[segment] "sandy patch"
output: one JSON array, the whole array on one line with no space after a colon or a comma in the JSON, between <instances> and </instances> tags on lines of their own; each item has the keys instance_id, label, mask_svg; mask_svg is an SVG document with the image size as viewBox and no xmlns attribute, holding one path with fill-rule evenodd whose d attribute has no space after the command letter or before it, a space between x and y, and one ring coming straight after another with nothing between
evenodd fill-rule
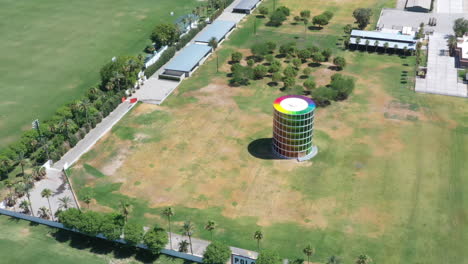
<instances>
[{"instance_id":1,"label":"sandy patch","mask_svg":"<svg viewBox=\"0 0 468 264\"><path fill-rule=\"evenodd\" d=\"M22 228L19 233L20 237L25 238L23 237L28 237L30 234L30 229L28 228Z\"/></svg>"}]
</instances>

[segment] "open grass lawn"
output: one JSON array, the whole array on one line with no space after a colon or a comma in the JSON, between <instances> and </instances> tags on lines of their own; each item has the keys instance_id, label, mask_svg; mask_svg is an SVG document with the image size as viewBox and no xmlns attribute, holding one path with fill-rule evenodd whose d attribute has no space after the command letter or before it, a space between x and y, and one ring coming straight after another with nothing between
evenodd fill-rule
<instances>
[{"instance_id":1,"label":"open grass lawn","mask_svg":"<svg viewBox=\"0 0 468 264\"><path fill-rule=\"evenodd\" d=\"M277 29L263 26L264 20L259 20L258 36L253 37L253 16L240 27L217 53L222 63L220 73L216 73L215 59L211 59L191 78L185 81L163 106L139 105L72 168L72 179L79 196L90 194L93 198L91 210L108 211L118 208L120 199L128 199L133 206L131 219L148 225L156 223L167 224L160 214L163 207L174 206L176 213L174 218L176 229L186 220L193 220L198 228L194 236L209 239L209 233L202 228L208 219L219 224L214 236L234 246L256 249L256 243L252 238L254 231L260 229L264 232L262 247L277 250L284 258L302 257L302 250L309 242L317 249L312 261L323 263L331 255L341 256L346 263L352 263L358 254L368 254L378 263L468 263L466 248L468 241L468 179L465 175L468 138L468 110L464 99L414 93L411 89L414 58L341 50L342 25L352 22L351 13L356 6L376 7L395 3L370 0L354 1L282 0L292 8L308 2L307 6L335 10L337 18L325 29L307 33L304 41L304 26L287 24ZM350 99L316 110L315 143L319 148L319 154L311 161L300 163L293 161L271 159L268 146L272 133L272 103L275 98L286 93L268 85L268 80L254 81L247 87L229 87L226 75L231 67L226 62L232 51L237 50L247 53L251 45L259 40L279 43L297 41L299 46L316 45L333 48L334 53L345 56L349 64L342 73L357 78L356 88ZM334 72L325 65L315 67L312 74L320 85L326 85Z\"/></svg>"},{"instance_id":2,"label":"open grass lawn","mask_svg":"<svg viewBox=\"0 0 468 264\"><path fill-rule=\"evenodd\" d=\"M136 253L134 251L123 248L119 248L112 244L99 239L93 240L89 240L87 237L56 229L4 216L0 216L0 263L36 263L59 264L68 263L73 264L84 263L88 264L109 263L139 263L172 264L183 264L183 260L161 256L157 258L151 257L144 251Z\"/></svg>"},{"instance_id":3,"label":"open grass lawn","mask_svg":"<svg viewBox=\"0 0 468 264\"><path fill-rule=\"evenodd\" d=\"M101 0L65 1L55 0L33 1L0 0L0 31L2 35L0 46L0 149L19 137L22 130L31 128L31 121L37 118L42 120L49 118L58 107L79 97L85 90L98 83L100 67L114 56L125 55L137 55L149 42L149 35L152 29L157 23L175 19L179 16L190 12L199 3L195 0ZM171 10L175 13L174 17L170 17Z\"/></svg>"}]
</instances>

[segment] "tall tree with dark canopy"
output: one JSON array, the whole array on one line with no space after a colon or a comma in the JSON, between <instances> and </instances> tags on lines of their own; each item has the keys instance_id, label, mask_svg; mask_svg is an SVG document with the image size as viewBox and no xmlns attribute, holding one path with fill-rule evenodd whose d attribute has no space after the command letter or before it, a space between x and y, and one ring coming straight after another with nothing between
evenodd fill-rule
<instances>
[{"instance_id":1,"label":"tall tree with dark canopy","mask_svg":"<svg viewBox=\"0 0 468 264\"><path fill-rule=\"evenodd\" d=\"M268 250L264 250L262 251L261 251L256 261L256 264L281 264L282 262L279 256L276 252Z\"/></svg>"},{"instance_id":2,"label":"tall tree with dark canopy","mask_svg":"<svg viewBox=\"0 0 468 264\"><path fill-rule=\"evenodd\" d=\"M156 226L150 230L144 235L143 240L146 245L151 252L156 255L160 253L161 249L163 249L167 243L168 242L168 238L167 233L164 229L157 226Z\"/></svg>"},{"instance_id":3,"label":"tall tree with dark canopy","mask_svg":"<svg viewBox=\"0 0 468 264\"><path fill-rule=\"evenodd\" d=\"M171 217L174 216L174 211L172 207L168 207L163 210L163 214L166 218L167 216L169 231L170 247L172 250L172 241L171 224Z\"/></svg>"},{"instance_id":4,"label":"tall tree with dark canopy","mask_svg":"<svg viewBox=\"0 0 468 264\"><path fill-rule=\"evenodd\" d=\"M359 28L362 29L366 28L366 27L370 22L372 15L373 14L371 9L369 8L359 8L353 11L353 17L355 18Z\"/></svg>"},{"instance_id":5,"label":"tall tree with dark canopy","mask_svg":"<svg viewBox=\"0 0 468 264\"><path fill-rule=\"evenodd\" d=\"M168 46L173 44L178 41L180 33L178 28L175 24L169 23L164 23L156 26L152 32L151 36L151 40L156 43L157 46L160 47L168 45Z\"/></svg>"},{"instance_id":6,"label":"tall tree with dark canopy","mask_svg":"<svg viewBox=\"0 0 468 264\"><path fill-rule=\"evenodd\" d=\"M228 246L220 242L215 241L217 242L213 242L209 245L207 247L203 255L203 264L224 264L228 261L230 256L231 256L231 251Z\"/></svg>"}]
</instances>

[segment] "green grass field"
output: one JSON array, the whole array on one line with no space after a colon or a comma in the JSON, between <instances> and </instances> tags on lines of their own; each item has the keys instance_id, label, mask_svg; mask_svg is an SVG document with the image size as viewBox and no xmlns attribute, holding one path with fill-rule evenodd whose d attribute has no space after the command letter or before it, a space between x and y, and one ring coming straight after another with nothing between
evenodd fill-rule
<instances>
[{"instance_id":1,"label":"green grass field","mask_svg":"<svg viewBox=\"0 0 468 264\"><path fill-rule=\"evenodd\" d=\"M42 120L49 118L58 107L80 97L85 90L98 82L100 67L114 56L125 55L135 55L143 50L149 42L148 36L155 25L163 21L174 20L179 16L190 12L199 3L195 0L138 0L134 1L126 0L79 1L67 2L57 0L31 1L0 0L0 9L2 40L0 44L0 111L0 149L20 137L21 131L30 128L32 120L38 118ZM175 13L174 17L170 17L171 10Z\"/></svg>"},{"instance_id":2,"label":"green grass field","mask_svg":"<svg viewBox=\"0 0 468 264\"><path fill-rule=\"evenodd\" d=\"M308 33L304 41L303 26L288 23L277 29L264 26L265 21L257 20L258 36L252 36L254 21L252 16L226 41L218 52L222 70L216 74L216 60L210 59L160 107L142 104L135 108L117 126L74 166L71 177L80 198L89 193L93 198L91 210L108 211L118 209L120 200L128 200L133 206L131 218L144 224L166 223L160 212L166 205L175 207L174 226L176 232L185 219L195 221L197 228L194 236L209 239L210 234L202 228L208 219L216 221L215 237L237 247L256 249L256 243L252 238L254 231L260 229L264 232L262 247L276 250L285 258L303 257L302 250L309 242L317 249L312 262L324 263L332 255L341 256L345 263L352 263L359 254L368 254L378 263L468 263L465 247L468 242L468 199L465 194L468 190L468 180L465 175L468 138L466 99L413 93L412 88L414 58L341 50L342 25L352 22L351 13L356 6L372 7L393 6L395 2L370 0L329 2L298 0L283 0L279 3L294 7L292 17L308 2L316 14L326 9L334 10L336 18L325 29ZM333 48L334 54L346 56L348 65L342 73L356 78L356 89L349 99L317 110L315 125L315 143L319 148L319 155L309 162L260 159L252 155L252 143L272 136L272 101L283 93L276 87L270 87L267 80L254 81L247 87L231 87L227 85L228 57L235 50L247 51L258 40L272 40L279 44L296 40L299 46L315 45ZM324 65L315 68L312 74L319 83L326 84L334 72Z\"/></svg>"},{"instance_id":3,"label":"green grass field","mask_svg":"<svg viewBox=\"0 0 468 264\"><path fill-rule=\"evenodd\" d=\"M117 247L114 244L108 243L98 239L89 241L87 237L56 229L40 225L32 224L30 222L16 219L4 216L0 216L0 247L1 263L36 263L59 264L68 263L72 264L77 263L95 264L102 263L144 263L167 264L183 264L183 260L161 256L157 258L150 257L143 251L136 253L134 251Z\"/></svg>"}]
</instances>

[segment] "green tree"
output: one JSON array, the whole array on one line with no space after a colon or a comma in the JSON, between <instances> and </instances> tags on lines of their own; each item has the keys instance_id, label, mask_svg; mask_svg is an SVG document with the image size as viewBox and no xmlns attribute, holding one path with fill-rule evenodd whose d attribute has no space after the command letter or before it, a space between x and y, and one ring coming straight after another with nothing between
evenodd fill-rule
<instances>
[{"instance_id":1,"label":"green tree","mask_svg":"<svg viewBox=\"0 0 468 264\"><path fill-rule=\"evenodd\" d=\"M231 60L236 63L238 63L242 60L243 56L242 53L238 52L233 52L231 56Z\"/></svg>"},{"instance_id":2,"label":"green tree","mask_svg":"<svg viewBox=\"0 0 468 264\"><path fill-rule=\"evenodd\" d=\"M324 58L324 61L328 61L332 54L332 52L329 48L325 48L327 49L324 49L321 53Z\"/></svg>"},{"instance_id":3,"label":"green tree","mask_svg":"<svg viewBox=\"0 0 468 264\"><path fill-rule=\"evenodd\" d=\"M183 240L179 242L179 247L178 251L180 252L187 253L188 251L189 244L187 240Z\"/></svg>"},{"instance_id":4,"label":"green tree","mask_svg":"<svg viewBox=\"0 0 468 264\"><path fill-rule=\"evenodd\" d=\"M30 208L30 213L31 211L32 216L34 216L33 208L32 207L32 203L30 197L30 191L34 186L34 181L33 177L29 174L23 174L23 181L25 188L26 193Z\"/></svg>"},{"instance_id":5,"label":"green tree","mask_svg":"<svg viewBox=\"0 0 468 264\"><path fill-rule=\"evenodd\" d=\"M377 49L379 45L379 41L377 39L374 43L375 50L373 51L377 51Z\"/></svg>"},{"instance_id":6,"label":"green tree","mask_svg":"<svg viewBox=\"0 0 468 264\"><path fill-rule=\"evenodd\" d=\"M336 256L332 256L327 260L327 264L340 264L342 263L341 259Z\"/></svg>"},{"instance_id":7,"label":"green tree","mask_svg":"<svg viewBox=\"0 0 468 264\"><path fill-rule=\"evenodd\" d=\"M343 28L344 33L349 35L351 33L352 29L352 25L350 24L346 24Z\"/></svg>"},{"instance_id":8,"label":"green tree","mask_svg":"<svg viewBox=\"0 0 468 264\"><path fill-rule=\"evenodd\" d=\"M264 17L266 17L268 15L269 11L267 7L263 6L262 6L260 7L259 8L259 13Z\"/></svg>"},{"instance_id":9,"label":"green tree","mask_svg":"<svg viewBox=\"0 0 468 264\"><path fill-rule=\"evenodd\" d=\"M92 200L92 199L89 195L85 195L83 198L83 202L86 204L88 209L89 209L89 206Z\"/></svg>"},{"instance_id":10,"label":"green tree","mask_svg":"<svg viewBox=\"0 0 468 264\"><path fill-rule=\"evenodd\" d=\"M124 223L126 224L128 220L128 215L130 214L131 210L131 205L126 201L121 201L120 204L120 211L122 215L124 218Z\"/></svg>"},{"instance_id":11,"label":"green tree","mask_svg":"<svg viewBox=\"0 0 468 264\"><path fill-rule=\"evenodd\" d=\"M302 63L301 59L297 58L295 58L292 60L292 64L297 68L298 68L300 67Z\"/></svg>"},{"instance_id":12,"label":"green tree","mask_svg":"<svg viewBox=\"0 0 468 264\"><path fill-rule=\"evenodd\" d=\"M47 219L47 221L50 217L50 213L49 209L44 206L43 206L39 208L38 213L39 217L45 219Z\"/></svg>"},{"instance_id":13,"label":"green tree","mask_svg":"<svg viewBox=\"0 0 468 264\"><path fill-rule=\"evenodd\" d=\"M359 28L362 29L366 28L366 27L370 22L372 15L373 14L371 9L369 8L358 8L353 11L353 17L355 18Z\"/></svg>"},{"instance_id":14,"label":"green tree","mask_svg":"<svg viewBox=\"0 0 468 264\"><path fill-rule=\"evenodd\" d=\"M216 56L216 69L218 73L219 71L219 59L217 55L216 50L217 49L219 44L216 38L214 37L212 37L209 41L208 45L212 48L213 51Z\"/></svg>"},{"instance_id":15,"label":"green tree","mask_svg":"<svg viewBox=\"0 0 468 264\"><path fill-rule=\"evenodd\" d=\"M285 16L289 16L290 14L290 9L288 7L284 6L281 6L277 8L277 11L282 12Z\"/></svg>"},{"instance_id":16,"label":"green tree","mask_svg":"<svg viewBox=\"0 0 468 264\"><path fill-rule=\"evenodd\" d=\"M303 69L303 73L305 76L309 76L312 72L312 69L309 67L307 67Z\"/></svg>"},{"instance_id":17,"label":"green tree","mask_svg":"<svg viewBox=\"0 0 468 264\"><path fill-rule=\"evenodd\" d=\"M277 27L281 26L284 21L286 20L286 16L282 11L276 10L270 16L270 20L268 23L268 25Z\"/></svg>"},{"instance_id":18,"label":"green tree","mask_svg":"<svg viewBox=\"0 0 468 264\"><path fill-rule=\"evenodd\" d=\"M321 62L325 61L325 57L320 53L315 53L313 54L312 55L312 60L316 63L320 64Z\"/></svg>"},{"instance_id":19,"label":"green tree","mask_svg":"<svg viewBox=\"0 0 468 264\"><path fill-rule=\"evenodd\" d=\"M336 91L328 87L322 86L312 90L311 95L317 105L322 106L326 106L331 104L331 101L334 101L336 97L337 93Z\"/></svg>"},{"instance_id":20,"label":"green tree","mask_svg":"<svg viewBox=\"0 0 468 264\"><path fill-rule=\"evenodd\" d=\"M302 10L300 13L300 17L303 19L309 19L311 15L311 14L310 10Z\"/></svg>"},{"instance_id":21,"label":"green tree","mask_svg":"<svg viewBox=\"0 0 468 264\"><path fill-rule=\"evenodd\" d=\"M390 43L386 42L384 44L384 52L385 54L389 46L389 44Z\"/></svg>"},{"instance_id":22,"label":"green tree","mask_svg":"<svg viewBox=\"0 0 468 264\"><path fill-rule=\"evenodd\" d=\"M371 42L367 39L366 39L365 43L366 49L366 53L368 51L368 47L370 43Z\"/></svg>"},{"instance_id":23,"label":"green tree","mask_svg":"<svg viewBox=\"0 0 468 264\"><path fill-rule=\"evenodd\" d=\"M455 32L455 36L458 37L463 37L464 34L468 32L468 20L467 20L463 18L459 18L454 21L453 30Z\"/></svg>"},{"instance_id":24,"label":"green tree","mask_svg":"<svg viewBox=\"0 0 468 264\"><path fill-rule=\"evenodd\" d=\"M157 226L156 226L150 230L144 235L143 240L145 244L152 253L156 255L161 253L160 252L162 248L163 249L168 242L168 238L167 233L164 229Z\"/></svg>"},{"instance_id":25,"label":"green tree","mask_svg":"<svg viewBox=\"0 0 468 264\"><path fill-rule=\"evenodd\" d=\"M193 254L193 250L191 238L194 232L195 228L192 222L190 221L186 221L183 226L182 229L183 233L189 238L190 249L192 256Z\"/></svg>"},{"instance_id":26,"label":"green tree","mask_svg":"<svg viewBox=\"0 0 468 264\"><path fill-rule=\"evenodd\" d=\"M125 241L126 241L129 246L134 246L142 242L143 236L143 226L139 224L135 223L132 223L131 221L125 225L124 236Z\"/></svg>"},{"instance_id":27,"label":"green tree","mask_svg":"<svg viewBox=\"0 0 468 264\"><path fill-rule=\"evenodd\" d=\"M172 250L172 240L171 223L171 219L174 215L174 211L172 207L166 207L163 211L163 215L167 218L168 222L169 231L170 247Z\"/></svg>"},{"instance_id":28,"label":"green tree","mask_svg":"<svg viewBox=\"0 0 468 264\"><path fill-rule=\"evenodd\" d=\"M258 61L259 61L263 60L266 55L270 53L270 49L267 43L256 43L258 44L254 44L251 48L251 51L252 53Z\"/></svg>"},{"instance_id":29,"label":"green tree","mask_svg":"<svg viewBox=\"0 0 468 264\"><path fill-rule=\"evenodd\" d=\"M52 219L53 221L54 219L53 214L53 210L52 210L50 202L50 198L52 195L53 194L51 190L47 188L46 188L41 191L41 197L42 197L47 199L49 208L51 213Z\"/></svg>"},{"instance_id":30,"label":"green tree","mask_svg":"<svg viewBox=\"0 0 468 264\"><path fill-rule=\"evenodd\" d=\"M22 200L20 204L19 203L19 208L21 208L22 209L24 213L28 213L32 212L30 208L30 204L29 201L25 200Z\"/></svg>"},{"instance_id":31,"label":"green tree","mask_svg":"<svg viewBox=\"0 0 468 264\"><path fill-rule=\"evenodd\" d=\"M329 21L333 18L334 14L334 13L330 11L326 11L322 13L328 20Z\"/></svg>"},{"instance_id":32,"label":"green tree","mask_svg":"<svg viewBox=\"0 0 468 264\"><path fill-rule=\"evenodd\" d=\"M215 241L208 245L203 255L203 263L206 264L225 264L229 259L231 255L231 251L229 247L221 242Z\"/></svg>"},{"instance_id":33,"label":"green tree","mask_svg":"<svg viewBox=\"0 0 468 264\"><path fill-rule=\"evenodd\" d=\"M282 82L283 76L280 74L282 73L276 72L272 74L272 81L276 83L277 85L281 80Z\"/></svg>"},{"instance_id":34,"label":"green tree","mask_svg":"<svg viewBox=\"0 0 468 264\"><path fill-rule=\"evenodd\" d=\"M358 257L355 263L358 264L368 264L372 262L372 260L368 255L364 255L365 254L358 256Z\"/></svg>"},{"instance_id":35,"label":"green tree","mask_svg":"<svg viewBox=\"0 0 468 264\"><path fill-rule=\"evenodd\" d=\"M457 37L453 35L450 35L447 40L447 43L449 48L449 52L451 56L454 56L455 54L455 50L457 47Z\"/></svg>"},{"instance_id":36,"label":"green tree","mask_svg":"<svg viewBox=\"0 0 468 264\"><path fill-rule=\"evenodd\" d=\"M112 241L120 239L122 234L122 223L120 223L120 218L121 220L122 216L118 214L107 214L102 217L100 228L99 231L108 239Z\"/></svg>"},{"instance_id":37,"label":"green tree","mask_svg":"<svg viewBox=\"0 0 468 264\"><path fill-rule=\"evenodd\" d=\"M59 208L65 210L69 209L71 206L72 205L72 201L70 197L69 196L65 196L63 197L58 199L59 201Z\"/></svg>"},{"instance_id":38,"label":"green tree","mask_svg":"<svg viewBox=\"0 0 468 264\"><path fill-rule=\"evenodd\" d=\"M312 20L312 23L315 25L319 25L320 28L323 28L323 26L327 25L329 22L328 18L323 14L319 14L321 15L314 16Z\"/></svg>"},{"instance_id":39,"label":"green tree","mask_svg":"<svg viewBox=\"0 0 468 264\"><path fill-rule=\"evenodd\" d=\"M314 80L313 79L309 79L305 81L304 84L303 84L306 89L310 91L311 90L313 90L316 86L316 84Z\"/></svg>"},{"instance_id":40,"label":"green tree","mask_svg":"<svg viewBox=\"0 0 468 264\"><path fill-rule=\"evenodd\" d=\"M153 30L151 34L151 40L156 43L157 46L160 47L168 45L169 46L173 44L178 41L180 33L179 29L178 28L175 24L169 23L164 23L156 26Z\"/></svg>"},{"instance_id":41,"label":"green tree","mask_svg":"<svg viewBox=\"0 0 468 264\"><path fill-rule=\"evenodd\" d=\"M213 231L214 231L216 227L216 223L214 222L215 221L209 220L205 226L205 230L209 231L211 236L211 241L213 241Z\"/></svg>"},{"instance_id":42,"label":"green tree","mask_svg":"<svg viewBox=\"0 0 468 264\"><path fill-rule=\"evenodd\" d=\"M253 72L255 80L256 79L261 79L267 74L268 70L268 68L266 66L262 65L257 65L257 66L253 68Z\"/></svg>"},{"instance_id":43,"label":"green tree","mask_svg":"<svg viewBox=\"0 0 468 264\"><path fill-rule=\"evenodd\" d=\"M307 262L310 263L310 258L315 252L315 250L310 244L308 245L303 249L303 253L307 256Z\"/></svg>"},{"instance_id":44,"label":"green tree","mask_svg":"<svg viewBox=\"0 0 468 264\"><path fill-rule=\"evenodd\" d=\"M260 252L258 257L256 261L256 264L281 264L282 262L279 256L276 252L268 250L264 250Z\"/></svg>"},{"instance_id":45,"label":"green tree","mask_svg":"<svg viewBox=\"0 0 468 264\"><path fill-rule=\"evenodd\" d=\"M25 175L24 171L24 167L26 164L26 159L23 151L19 152L16 158L16 161L19 166L20 164L21 170L21 175Z\"/></svg>"},{"instance_id":46,"label":"green tree","mask_svg":"<svg viewBox=\"0 0 468 264\"><path fill-rule=\"evenodd\" d=\"M293 67L289 65L289 66L286 67L283 71L284 76L287 77L293 78L297 76L298 72L298 70L297 70Z\"/></svg>"},{"instance_id":47,"label":"green tree","mask_svg":"<svg viewBox=\"0 0 468 264\"><path fill-rule=\"evenodd\" d=\"M342 70L346 65L346 61L344 57L338 56L339 57L335 57L333 61L334 65L336 66L338 70Z\"/></svg>"},{"instance_id":48,"label":"green tree","mask_svg":"<svg viewBox=\"0 0 468 264\"><path fill-rule=\"evenodd\" d=\"M260 242L263 238L263 234L262 231L258 230L256 231L255 232L253 237L256 241L257 239L257 249L260 250Z\"/></svg>"}]
</instances>

